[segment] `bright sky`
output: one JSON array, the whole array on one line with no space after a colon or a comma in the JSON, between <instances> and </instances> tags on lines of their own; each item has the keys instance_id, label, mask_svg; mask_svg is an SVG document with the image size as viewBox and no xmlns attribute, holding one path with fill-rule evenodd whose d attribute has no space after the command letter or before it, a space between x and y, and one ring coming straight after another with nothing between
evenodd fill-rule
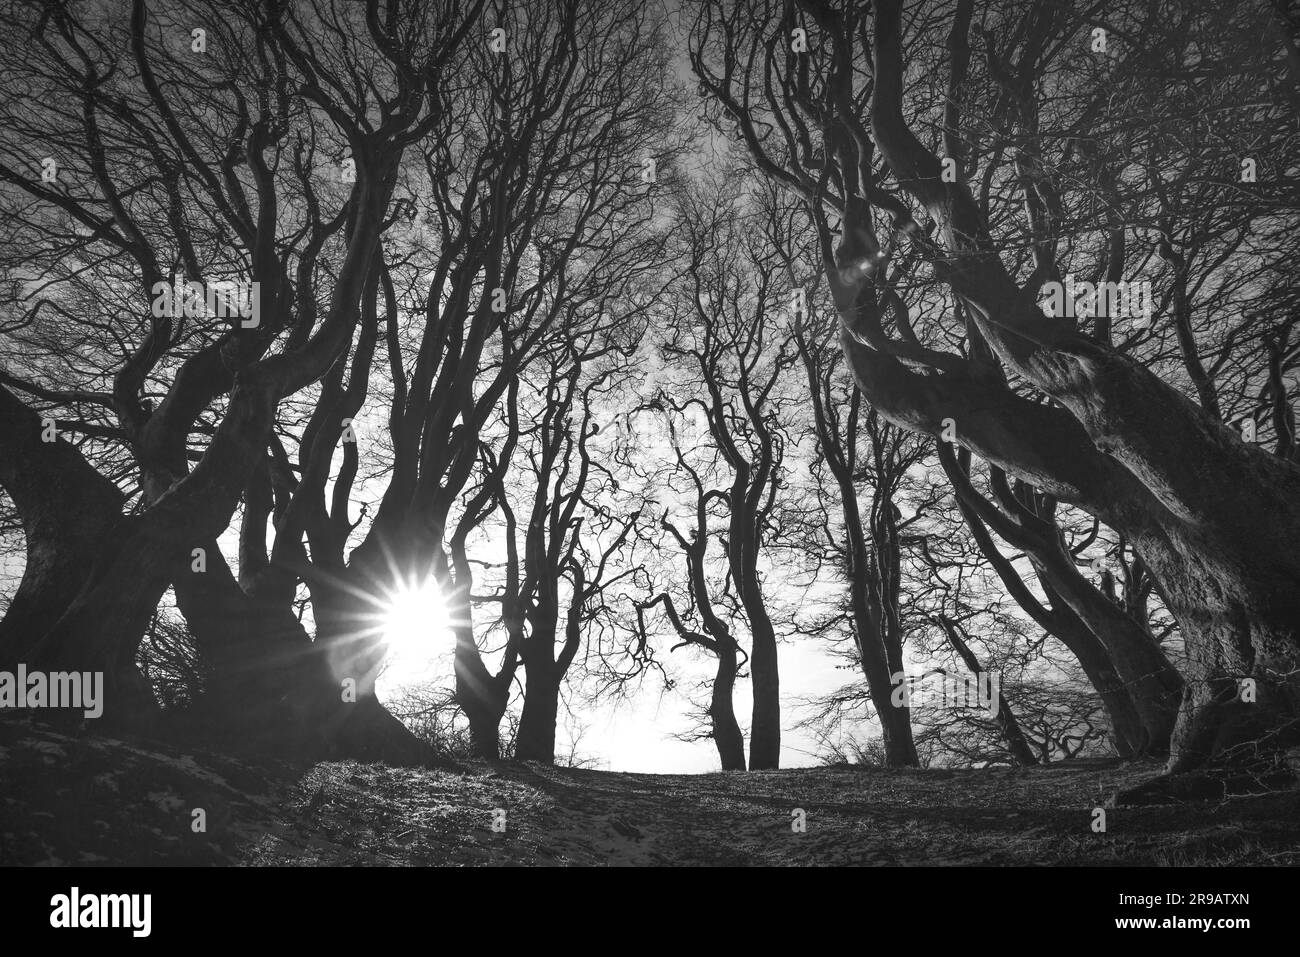
<instances>
[{"instance_id":1,"label":"bright sky","mask_svg":"<svg viewBox=\"0 0 1300 957\"><path fill-rule=\"evenodd\" d=\"M673 735L691 731L690 706L680 690L665 693L649 680L628 702L599 704L585 713L575 706L576 717L582 726L577 754L594 760L600 768L615 771L697 773L720 770L716 748L711 740L684 742ZM812 736L791 727L802 715L799 699L833 689L850 680L849 672L835 670L837 662L817 639L801 639L779 647L783 704L782 767L815 765L816 743ZM395 640L389 663L377 686L381 697L396 701L404 684L416 686L426 683L449 688L453 684L452 635L445 630L410 641ZM687 655L679 650L673 662L682 674L706 678L712 674L712 661L700 657L693 667L685 666ZM748 681L738 684L734 707L743 727L747 727L751 703ZM566 754L571 737L571 722L561 709L557 737L557 754ZM684 679L680 687L686 689L692 682Z\"/></svg>"}]
</instances>

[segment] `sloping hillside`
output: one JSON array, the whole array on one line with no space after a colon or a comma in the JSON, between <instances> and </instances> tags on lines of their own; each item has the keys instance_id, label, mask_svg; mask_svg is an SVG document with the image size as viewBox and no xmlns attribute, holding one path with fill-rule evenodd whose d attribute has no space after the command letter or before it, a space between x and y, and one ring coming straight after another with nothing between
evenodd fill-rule
<instances>
[{"instance_id":1,"label":"sloping hillside","mask_svg":"<svg viewBox=\"0 0 1300 957\"><path fill-rule=\"evenodd\" d=\"M0 864L586 865L624 864L887 865L946 864L1300 864L1300 792L1293 790L1260 796L1107 809L1106 833L1092 831L1093 809L1158 771L1156 763L1067 765L1034 771L888 771L851 767L698 775L649 775L470 762L460 771L411 770L342 762L314 765L252 764L223 756L106 739L70 738L9 720L0 721ZM805 812L806 832L793 831L797 808Z\"/></svg>"}]
</instances>

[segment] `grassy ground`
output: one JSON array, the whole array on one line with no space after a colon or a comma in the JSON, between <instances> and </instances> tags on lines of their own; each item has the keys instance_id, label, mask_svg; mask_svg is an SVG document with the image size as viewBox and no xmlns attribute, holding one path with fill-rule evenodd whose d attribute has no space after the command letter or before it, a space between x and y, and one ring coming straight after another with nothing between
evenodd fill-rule
<instances>
[{"instance_id":1,"label":"grassy ground","mask_svg":"<svg viewBox=\"0 0 1300 957\"><path fill-rule=\"evenodd\" d=\"M403 769L341 762L304 766L241 762L225 756L103 739L65 737L10 720L0 721L0 864L506 865L707 864L757 865L1300 864L1300 791L1153 806L1106 808L1106 832L1093 832L1094 808L1159 771L1155 762L1066 764L1041 770L894 771L849 767L699 775L651 775L467 762L462 772ZM796 808L805 811L806 832L792 830ZM492 830L496 809L504 810L504 831ZM207 830L195 831L199 808Z\"/></svg>"}]
</instances>

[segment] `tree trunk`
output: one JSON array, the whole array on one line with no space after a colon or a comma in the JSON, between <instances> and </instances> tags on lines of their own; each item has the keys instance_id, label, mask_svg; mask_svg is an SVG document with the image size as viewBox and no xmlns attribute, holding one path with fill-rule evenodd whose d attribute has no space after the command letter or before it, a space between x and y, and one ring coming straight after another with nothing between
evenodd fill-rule
<instances>
[{"instance_id":1,"label":"tree trunk","mask_svg":"<svg viewBox=\"0 0 1300 957\"><path fill-rule=\"evenodd\" d=\"M516 740L514 756L516 760L533 760L550 764L554 763L556 731L561 677L552 665L551 669L525 661L527 679L523 707Z\"/></svg>"},{"instance_id":2,"label":"tree trunk","mask_svg":"<svg viewBox=\"0 0 1300 957\"><path fill-rule=\"evenodd\" d=\"M736 475L731 488L731 511L727 548L730 570L749 624L751 647L749 663L752 695L752 710L749 770L779 768L781 731L780 722L779 663L775 631L766 607L758 574L757 561L761 543L760 529L762 522L756 507L757 496L766 486L772 467L769 455L761 459L757 466L733 461Z\"/></svg>"},{"instance_id":3,"label":"tree trunk","mask_svg":"<svg viewBox=\"0 0 1300 957\"><path fill-rule=\"evenodd\" d=\"M1016 766L1034 766L1039 763L1018 723L1008 701L999 691L997 720L1013 762ZM955 624L946 618L940 620L951 644L972 674L978 676L982 671L980 664L974 653L960 635Z\"/></svg>"},{"instance_id":4,"label":"tree trunk","mask_svg":"<svg viewBox=\"0 0 1300 957\"><path fill-rule=\"evenodd\" d=\"M894 678L902 669L894 670L890 665L883 636L884 619L874 612L866 593L869 586L864 575L855 575L851 582L851 597L854 619L854 636L857 643L861 668L867 681L869 693L881 726L882 741L885 751L885 762L887 767L916 767L919 763L912 732L909 708L901 702L894 703Z\"/></svg>"},{"instance_id":5,"label":"tree trunk","mask_svg":"<svg viewBox=\"0 0 1300 957\"><path fill-rule=\"evenodd\" d=\"M742 771L746 769L744 739L734 711L733 694L738 662L738 656L734 645L720 643L717 656L718 665L713 682L709 713L712 721L712 736L719 754L722 770L737 770Z\"/></svg>"},{"instance_id":6,"label":"tree trunk","mask_svg":"<svg viewBox=\"0 0 1300 957\"><path fill-rule=\"evenodd\" d=\"M903 114L902 3L898 0L877 0L870 132L892 172L934 217L946 247L941 276L968 306L979 332L1004 364L1064 410L1085 435L1079 449L1094 479L1113 468L1109 484L1124 484L1134 493L1108 502L1095 486L1057 497L1083 504L1128 538L1153 574L1184 636L1191 671L1170 748L1170 772L1295 741L1300 731L1300 577L1300 467L1247 442L1138 362L1081 334L1069 324L1050 321L1002 265L979 207L963 182L945 183L939 159L908 129ZM1067 436L1037 433L1020 455L999 464L1035 485L1052 448ZM1005 453L1007 440L1022 424L1001 419L1001 435L989 434L979 440ZM988 412L969 406L950 406L947 413L963 422ZM850 320L858 289L841 289L836 297ZM1255 701L1243 700L1243 681L1253 681Z\"/></svg>"},{"instance_id":7,"label":"tree trunk","mask_svg":"<svg viewBox=\"0 0 1300 957\"><path fill-rule=\"evenodd\" d=\"M1062 599L1047 576L1048 567L1057 571L1061 579L1078 575L1071 558L1065 556L1055 523L1038 517L1031 518L1026 507L1015 505L1018 522L1002 512L975 490L970 481L968 455L955 456L942 442L938 447L940 462L953 486L958 506L977 546L1019 606L1049 634L1060 640L1079 662L1090 683L1099 695L1110 724L1113 743L1119 756L1129 758L1143 751L1150 739L1130 688L1117 672L1104 644L1069 604ZM1003 538L1030 557L1049 605L1044 606L1025 584L1015 566L1001 552L985 524L986 520ZM1150 643L1150 636L1144 633L1141 640Z\"/></svg>"},{"instance_id":8,"label":"tree trunk","mask_svg":"<svg viewBox=\"0 0 1300 957\"><path fill-rule=\"evenodd\" d=\"M455 699L469 721L473 756L494 761L500 757L500 723L508 705L510 684L513 677L513 668L508 676L492 675L487 669L477 648L471 627L457 626L455 660Z\"/></svg>"},{"instance_id":9,"label":"tree trunk","mask_svg":"<svg viewBox=\"0 0 1300 957\"><path fill-rule=\"evenodd\" d=\"M753 698L749 766L750 771L779 768L781 731L777 641L772 624L761 599L747 605L752 641L750 668Z\"/></svg>"},{"instance_id":10,"label":"tree trunk","mask_svg":"<svg viewBox=\"0 0 1300 957\"><path fill-rule=\"evenodd\" d=\"M12 499L20 517L26 541L25 564L22 580L0 624L0 668L11 671L20 662L32 665L30 657L39 639L55 624L87 581L99 557L113 542L112 532L120 520L124 497L115 485L90 466L77 450L60 437L51 442L42 441L43 419L0 385L0 484Z\"/></svg>"},{"instance_id":11,"label":"tree trunk","mask_svg":"<svg viewBox=\"0 0 1300 957\"><path fill-rule=\"evenodd\" d=\"M1183 681L1159 645L1148 632L1084 578L1070 558L1061 553L1049 564L1036 560L1032 561L1043 584L1059 596L1100 645L1121 690L1130 701L1136 727L1115 729L1127 737L1135 754L1168 754L1184 685Z\"/></svg>"},{"instance_id":12,"label":"tree trunk","mask_svg":"<svg viewBox=\"0 0 1300 957\"><path fill-rule=\"evenodd\" d=\"M1252 554L1252 543L1261 537L1257 527L1242 527L1230 544L1218 535L1213 544L1179 545L1193 553L1169 556L1137 547L1160 585L1170 611L1179 623L1185 642L1190 671L1170 746L1169 771L1189 770L1214 759L1235 760L1297 741L1297 717L1300 702L1300 568L1293 577L1278 575L1279 554L1260 541L1260 554ZM1272 516L1261 525L1285 523L1283 516ZM1248 700L1248 683L1253 682L1253 701Z\"/></svg>"},{"instance_id":13,"label":"tree trunk","mask_svg":"<svg viewBox=\"0 0 1300 957\"><path fill-rule=\"evenodd\" d=\"M104 672L104 707L100 726L120 732L148 733L153 731L158 708L150 687L134 663L140 641L171 577L167 567L179 558L180 550L163 524L132 516L120 519L108 543L101 547L84 584L54 625L36 641L28 656L28 666L47 671L66 670Z\"/></svg>"},{"instance_id":14,"label":"tree trunk","mask_svg":"<svg viewBox=\"0 0 1300 957\"><path fill-rule=\"evenodd\" d=\"M1141 754L1150 741L1139 710L1127 685L1116 671L1105 648L1096 636L1078 617L1068 612L1063 614L1051 633L1069 649L1079 663L1091 685L1098 694L1111 727L1112 741L1119 757L1130 758Z\"/></svg>"},{"instance_id":15,"label":"tree trunk","mask_svg":"<svg viewBox=\"0 0 1300 957\"><path fill-rule=\"evenodd\" d=\"M310 584L316 633L308 669L312 690L306 696L307 705L313 709L328 749L333 755L400 765L427 765L435 761L431 746L420 740L383 706L375 693L375 683L386 653L377 629L381 597L389 586L382 576L371 574L363 561L360 566L314 575Z\"/></svg>"},{"instance_id":16,"label":"tree trunk","mask_svg":"<svg viewBox=\"0 0 1300 957\"><path fill-rule=\"evenodd\" d=\"M53 626L42 635L31 653L42 669L105 671L105 726L147 729L157 709L152 693L134 665L135 654L148 623L177 568L188 559L195 544L213 539L227 526L256 461L263 454L275 407L275 382L254 376L232 390L227 411L199 465L140 514L121 517L100 549L84 585Z\"/></svg>"},{"instance_id":17,"label":"tree trunk","mask_svg":"<svg viewBox=\"0 0 1300 957\"><path fill-rule=\"evenodd\" d=\"M326 687L312 641L293 612L291 605L296 577L289 578L287 593L250 595L235 580L215 539L205 545L206 569L198 573L188 561L172 580L177 603L199 652L204 672L204 686L190 711L197 730L205 739L216 739L231 749L289 754L322 755L332 750L324 735L321 704L327 694L338 695L337 689Z\"/></svg>"},{"instance_id":18,"label":"tree trunk","mask_svg":"<svg viewBox=\"0 0 1300 957\"><path fill-rule=\"evenodd\" d=\"M820 381L813 353L805 348L803 354L808 375L816 428L829 467L835 478L846 532L846 577L849 583L853 633L860 664L879 723L887 767L916 767L919 763L912 731L909 706L894 699L894 676L903 672L902 639L896 605L887 613L881 600L889 597L882 585L880 570L890 565L898 567L898 540L896 535L873 536L869 547L853 475L860 399L856 393L852 398L846 439L831 426L820 390ZM872 563L869 548L875 548L878 560ZM893 502L886 496L880 504L889 508ZM881 554L884 549L893 549L893 555Z\"/></svg>"}]
</instances>

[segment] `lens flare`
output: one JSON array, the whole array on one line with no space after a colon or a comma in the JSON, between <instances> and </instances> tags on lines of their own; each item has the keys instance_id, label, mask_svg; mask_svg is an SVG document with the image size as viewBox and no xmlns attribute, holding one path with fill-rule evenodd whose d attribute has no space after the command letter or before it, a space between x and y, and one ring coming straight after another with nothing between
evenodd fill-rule
<instances>
[{"instance_id":1,"label":"lens flare","mask_svg":"<svg viewBox=\"0 0 1300 957\"><path fill-rule=\"evenodd\" d=\"M395 687L428 679L439 658L446 652L452 628L447 605L437 585L430 580L422 583L403 583L385 597L384 606L380 613L379 631L386 653L381 684Z\"/></svg>"}]
</instances>

